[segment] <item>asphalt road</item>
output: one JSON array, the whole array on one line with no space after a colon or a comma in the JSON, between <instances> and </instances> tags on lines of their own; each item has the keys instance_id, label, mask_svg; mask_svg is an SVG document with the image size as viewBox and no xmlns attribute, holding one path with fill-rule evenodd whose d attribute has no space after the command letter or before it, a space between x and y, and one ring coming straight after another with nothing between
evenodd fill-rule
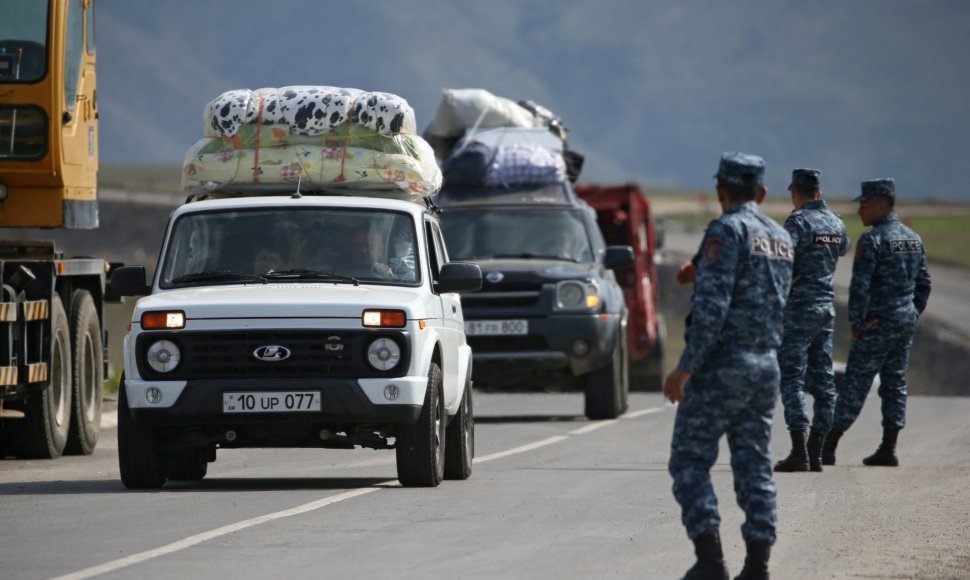
<instances>
[{"instance_id":1,"label":"asphalt road","mask_svg":"<svg viewBox=\"0 0 970 580\"><path fill-rule=\"evenodd\" d=\"M128 491L119 483L113 411L106 413L101 443L91 457L66 457L56 461L0 460L0 579L87 578L465 578L679 578L694 559L682 527L666 469L674 412L657 394L633 394L630 413L615 421L589 422L583 418L580 394L476 394L477 456L472 478L462 482L447 481L435 489L403 489L396 484L393 451L253 450L222 451L203 482L170 484L157 491ZM912 398L910 407L911 427L900 436L901 468L866 468L859 463L878 441L878 401L872 398L840 447L839 464L821 473L779 474L779 538L773 553L772 572L775 578L970 578L970 424L970 398ZM731 571L736 573L742 564L741 513L734 502L726 446L712 472L723 515L722 533ZM776 456L787 452L783 421L776 421L773 445Z\"/></svg>"},{"instance_id":2,"label":"asphalt road","mask_svg":"<svg viewBox=\"0 0 970 580\"><path fill-rule=\"evenodd\" d=\"M633 394L629 413L617 421L588 422L583 416L579 394L477 394L477 459L471 480L446 483L435 489L403 489L396 484L393 451L273 450L222 451L203 482L170 484L155 492L128 491L119 483L114 411L106 412L102 439L94 455L47 461L0 460L0 579L97 578L377 578L679 578L693 561L666 470L674 412L657 394ZM900 439L901 468L865 468L859 462L879 441L879 401L873 394L859 420L840 445L839 464L820 474L779 474L779 536L770 566L776 578L970 578L970 398L911 397L908 424ZM730 569L736 574L744 557L739 528L743 516L734 502L727 447L712 473L723 516L722 533ZM931 266L935 286L928 313L970 334L970 313L959 300L969 275ZM667 252L673 260L694 253L701 233L667 227ZM788 440L779 408L772 444L777 457L787 453ZM844 295L851 272L851 260L839 266L839 285ZM172 200L158 199L157 217L162 223Z\"/></svg>"}]
</instances>

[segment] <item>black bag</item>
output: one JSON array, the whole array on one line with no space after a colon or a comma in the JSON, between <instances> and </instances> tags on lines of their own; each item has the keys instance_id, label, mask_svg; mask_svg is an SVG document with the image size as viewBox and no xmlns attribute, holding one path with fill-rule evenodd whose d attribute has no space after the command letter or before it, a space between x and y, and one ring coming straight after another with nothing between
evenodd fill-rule
<instances>
[{"instance_id":1,"label":"black bag","mask_svg":"<svg viewBox=\"0 0 970 580\"><path fill-rule=\"evenodd\" d=\"M568 180L572 183L576 182L581 171L585 160L583 155L573 150L565 149L563 152L563 156L565 163Z\"/></svg>"},{"instance_id":2,"label":"black bag","mask_svg":"<svg viewBox=\"0 0 970 580\"><path fill-rule=\"evenodd\" d=\"M482 186L487 168L493 159L494 153L487 145L474 141L457 145L454 151L445 161L442 168L444 187L468 186Z\"/></svg>"}]
</instances>

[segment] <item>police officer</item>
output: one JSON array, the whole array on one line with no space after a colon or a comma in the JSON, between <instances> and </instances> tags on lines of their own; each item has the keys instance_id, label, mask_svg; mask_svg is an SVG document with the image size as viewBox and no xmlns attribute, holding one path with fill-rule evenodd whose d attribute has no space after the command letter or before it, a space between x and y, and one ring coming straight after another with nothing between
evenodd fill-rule
<instances>
[{"instance_id":1,"label":"police officer","mask_svg":"<svg viewBox=\"0 0 970 580\"><path fill-rule=\"evenodd\" d=\"M720 437L727 434L738 502L747 516L741 531L747 545L747 555L740 579L767 578L770 547L775 542L776 492L772 477L769 439L780 380L776 349L781 344L784 307L791 279L793 252L789 233L757 209L767 192L763 184L764 161L756 156L733 152L721 156L716 189L723 213L708 226L699 253L689 327L685 331L686 346L676 369L664 380L664 396L678 404L668 469L673 479L673 493L682 510L682 522L695 546L696 564L685 574L687 579L728 577L719 538L719 518L709 472L716 459Z\"/></svg>"},{"instance_id":2,"label":"police officer","mask_svg":"<svg viewBox=\"0 0 970 580\"><path fill-rule=\"evenodd\" d=\"M859 415L875 375L880 374L879 394L882 400L883 439L876 452L862 460L866 466L899 466L895 450L899 431L904 427L907 392L905 376L917 318L926 306L931 288L922 238L901 222L894 212L895 196L894 179L888 178L861 182L861 195L853 200L859 204L858 213L864 225L873 227L861 236L855 252L849 300L849 317L853 341L850 348L844 381L838 393L833 428L823 448L823 464L834 465L837 442Z\"/></svg>"},{"instance_id":3,"label":"police officer","mask_svg":"<svg viewBox=\"0 0 970 580\"><path fill-rule=\"evenodd\" d=\"M844 224L840 217L829 210L820 192L820 171L813 169L794 169L789 187L794 210L786 220L784 226L791 236L795 254L792 276L792 284L785 311L783 340L778 355L781 377L781 395L792 444L790 455L775 465L775 472L822 471L821 455L824 438L831 429L836 397L836 391L832 361L832 337L835 315L834 304L834 273L839 256L845 255L850 247ZM809 380L809 389L814 399L814 412L810 432L805 396L807 371Z\"/></svg>"}]
</instances>

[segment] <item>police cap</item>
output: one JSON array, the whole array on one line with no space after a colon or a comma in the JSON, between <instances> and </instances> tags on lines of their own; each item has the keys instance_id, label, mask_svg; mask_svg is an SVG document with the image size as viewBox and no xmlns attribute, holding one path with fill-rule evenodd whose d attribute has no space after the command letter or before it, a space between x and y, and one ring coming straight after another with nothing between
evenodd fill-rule
<instances>
[{"instance_id":1,"label":"police cap","mask_svg":"<svg viewBox=\"0 0 970 580\"><path fill-rule=\"evenodd\" d=\"M724 182L740 185L761 185L763 181L765 162L761 157L738 152L726 152L721 156L718 171L714 177Z\"/></svg>"},{"instance_id":2,"label":"police cap","mask_svg":"<svg viewBox=\"0 0 970 580\"><path fill-rule=\"evenodd\" d=\"M803 190L814 191L819 189L820 185L820 181L821 171L815 169L799 168L792 171L792 179L789 188L795 187Z\"/></svg>"},{"instance_id":3,"label":"police cap","mask_svg":"<svg viewBox=\"0 0 970 580\"><path fill-rule=\"evenodd\" d=\"M861 195L853 199L853 202L862 202L877 196L881 196L895 201L895 187L893 178L881 178L861 182Z\"/></svg>"}]
</instances>

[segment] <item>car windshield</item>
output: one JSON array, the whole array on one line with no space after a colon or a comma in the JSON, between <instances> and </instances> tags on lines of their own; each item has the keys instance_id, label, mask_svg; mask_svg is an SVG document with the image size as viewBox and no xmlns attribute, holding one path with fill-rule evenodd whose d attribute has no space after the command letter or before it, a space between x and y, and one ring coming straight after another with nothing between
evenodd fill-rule
<instances>
[{"instance_id":1,"label":"car windshield","mask_svg":"<svg viewBox=\"0 0 970 580\"><path fill-rule=\"evenodd\" d=\"M442 217L442 224L450 256L456 260L467 261L506 258L522 258L531 259L542 258L581 262L590 262L594 260L590 240L580 213L575 210L558 208L510 210L503 208L485 208L463 209L449 208Z\"/></svg>"},{"instance_id":2,"label":"car windshield","mask_svg":"<svg viewBox=\"0 0 970 580\"><path fill-rule=\"evenodd\" d=\"M163 259L159 286L166 288L199 285L327 282L350 284L368 283L414 285L420 284L414 221L408 214L381 210L352 210L337 208L283 208L224 210L187 214L180 217L174 224Z\"/></svg>"}]
</instances>

